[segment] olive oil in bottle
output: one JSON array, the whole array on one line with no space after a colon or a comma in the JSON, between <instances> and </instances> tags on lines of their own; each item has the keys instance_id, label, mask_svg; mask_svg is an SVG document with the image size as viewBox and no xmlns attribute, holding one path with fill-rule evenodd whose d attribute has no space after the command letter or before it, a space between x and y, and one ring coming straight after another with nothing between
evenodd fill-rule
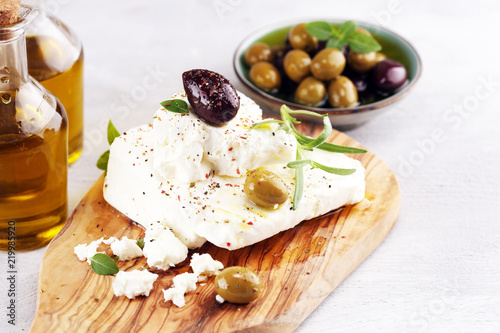
<instances>
[{"instance_id":1,"label":"olive oil in bottle","mask_svg":"<svg viewBox=\"0 0 500 333\"><path fill-rule=\"evenodd\" d=\"M55 97L28 75L25 30L36 15L36 10L26 6L21 6L19 20L13 24L0 27L0 250L13 249L19 250L41 247L50 241L63 226L67 215L67 119L64 109Z\"/></svg>"},{"instance_id":2,"label":"olive oil in bottle","mask_svg":"<svg viewBox=\"0 0 500 333\"><path fill-rule=\"evenodd\" d=\"M33 23L27 30L27 45L29 74L32 76L60 100L67 113L69 125L68 158L69 165L80 157L83 147L83 126L84 118L83 114L84 96L83 90L84 56L82 44L75 34L62 22L56 18L47 14L44 10L44 0L32 1L40 9L40 13Z\"/></svg>"}]
</instances>

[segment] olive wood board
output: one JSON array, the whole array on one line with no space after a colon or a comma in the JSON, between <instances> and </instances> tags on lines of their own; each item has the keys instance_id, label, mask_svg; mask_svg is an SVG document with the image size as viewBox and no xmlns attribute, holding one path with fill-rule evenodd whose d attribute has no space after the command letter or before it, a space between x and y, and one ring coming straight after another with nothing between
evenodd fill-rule
<instances>
[{"instance_id":1,"label":"olive wood board","mask_svg":"<svg viewBox=\"0 0 500 333\"><path fill-rule=\"evenodd\" d=\"M148 298L141 296L133 300L114 296L112 285L115 277L97 275L86 262L80 262L73 251L76 245L93 241L103 236L138 238L143 232L142 228L106 203L102 195L103 177L98 180L79 204L61 231L50 243L43 258L39 278L37 308L31 332L237 332L291 332L382 242L397 221L401 199L400 190L396 177L387 165L372 153L352 155L361 161L366 169L366 196L371 202L370 208L362 210L356 205L345 207L320 217L303 222L297 226L251 246L233 251L222 249L208 243L191 252L208 253L226 266L247 266L258 273L262 288L261 297L246 305L216 302L212 278L204 285L199 285L195 291L186 294L186 305L181 308L164 301L162 290L170 287L174 276L189 270L189 259L169 271L151 271L160 274ZM329 141L337 144L358 147L362 146L344 134L334 130ZM142 259L118 263L120 270L142 269L146 262ZM322 128L311 124L301 124L298 128L303 134L318 135Z\"/></svg>"}]
</instances>

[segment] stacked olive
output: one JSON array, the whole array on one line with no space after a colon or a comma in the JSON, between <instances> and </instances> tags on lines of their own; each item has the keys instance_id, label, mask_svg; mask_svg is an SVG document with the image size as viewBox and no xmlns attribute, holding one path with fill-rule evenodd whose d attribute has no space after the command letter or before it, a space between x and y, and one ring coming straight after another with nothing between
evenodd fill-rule
<instances>
[{"instance_id":1,"label":"stacked olive","mask_svg":"<svg viewBox=\"0 0 500 333\"><path fill-rule=\"evenodd\" d=\"M381 52L355 53L346 46L341 50L334 48L325 48L326 41L319 41L307 32L304 22L295 26L289 31L284 45L272 47L262 42L257 42L248 49L244 56L245 63L250 67L249 75L252 82L261 89L272 94L288 96L290 100L299 104L315 107L349 108L370 100L375 95L381 98L385 97L398 91L408 81L405 67L397 61L389 59ZM356 32L371 35L368 31L362 28L357 28Z\"/></svg>"}]
</instances>

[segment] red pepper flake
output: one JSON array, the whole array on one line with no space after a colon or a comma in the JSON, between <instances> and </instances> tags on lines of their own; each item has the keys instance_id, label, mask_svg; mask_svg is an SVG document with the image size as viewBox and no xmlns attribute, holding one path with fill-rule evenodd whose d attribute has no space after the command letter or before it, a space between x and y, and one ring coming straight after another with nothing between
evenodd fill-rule
<instances>
[{"instance_id":1,"label":"red pepper flake","mask_svg":"<svg viewBox=\"0 0 500 333\"><path fill-rule=\"evenodd\" d=\"M233 147L231 147L227 150L230 151L234 150L233 149Z\"/></svg>"},{"instance_id":2,"label":"red pepper flake","mask_svg":"<svg viewBox=\"0 0 500 333\"><path fill-rule=\"evenodd\" d=\"M232 243L228 242L225 244L229 247L232 245L230 244Z\"/></svg>"},{"instance_id":3,"label":"red pepper flake","mask_svg":"<svg viewBox=\"0 0 500 333\"><path fill-rule=\"evenodd\" d=\"M132 165L135 166L135 163Z\"/></svg>"},{"instance_id":4,"label":"red pepper flake","mask_svg":"<svg viewBox=\"0 0 500 333\"><path fill-rule=\"evenodd\" d=\"M209 178L209 174L208 173L204 176L208 179Z\"/></svg>"},{"instance_id":5,"label":"red pepper flake","mask_svg":"<svg viewBox=\"0 0 500 333\"><path fill-rule=\"evenodd\" d=\"M180 196L179 194L178 196L178 200L181 201Z\"/></svg>"},{"instance_id":6,"label":"red pepper flake","mask_svg":"<svg viewBox=\"0 0 500 333\"><path fill-rule=\"evenodd\" d=\"M238 175L240 175L240 171L238 167L236 171Z\"/></svg>"},{"instance_id":7,"label":"red pepper flake","mask_svg":"<svg viewBox=\"0 0 500 333\"><path fill-rule=\"evenodd\" d=\"M251 222L246 223L249 225L253 225L253 223Z\"/></svg>"},{"instance_id":8,"label":"red pepper flake","mask_svg":"<svg viewBox=\"0 0 500 333\"><path fill-rule=\"evenodd\" d=\"M163 190L162 189L161 194L164 194L165 192L165 190Z\"/></svg>"},{"instance_id":9,"label":"red pepper flake","mask_svg":"<svg viewBox=\"0 0 500 333\"><path fill-rule=\"evenodd\" d=\"M345 236L340 237L344 239L347 237Z\"/></svg>"}]
</instances>

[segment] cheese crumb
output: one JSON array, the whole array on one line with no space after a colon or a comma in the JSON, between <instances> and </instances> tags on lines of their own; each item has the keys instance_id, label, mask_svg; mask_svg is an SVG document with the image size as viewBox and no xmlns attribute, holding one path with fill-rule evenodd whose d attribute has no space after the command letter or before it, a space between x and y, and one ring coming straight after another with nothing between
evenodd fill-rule
<instances>
[{"instance_id":1,"label":"cheese crumb","mask_svg":"<svg viewBox=\"0 0 500 333\"><path fill-rule=\"evenodd\" d=\"M171 300L176 306L181 307L185 306L185 301L184 296L187 292L196 290L197 275L193 273L187 273L187 272L176 276L173 279L173 285L170 289L163 290L165 302Z\"/></svg>"},{"instance_id":2,"label":"cheese crumb","mask_svg":"<svg viewBox=\"0 0 500 333\"><path fill-rule=\"evenodd\" d=\"M104 240L104 238L97 239L99 240L94 241L87 245L86 243L82 244L80 244L74 247L74 252L78 257L80 261L87 261L90 266L91 263L90 258L94 256L97 253L105 253L103 252L98 252L97 249L101 244Z\"/></svg>"},{"instance_id":3,"label":"cheese crumb","mask_svg":"<svg viewBox=\"0 0 500 333\"><path fill-rule=\"evenodd\" d=\"M112 285L114 292L116 296L120 296L124 295L130 299L133 299L137 296L143 295L148 297L154 283L159 276L146 270L134 270L132 271L120 271L116 276L115 280Z\"/></svg>"},{"instance_id":4,"label":"cheese crumb","mask_svg":"<svg viewBox=\"0 0 500 333\"><path fill-rule=\"evenodd\" d=\"M225 302L225 299L219 295L217 294L215 298L217 302L221 304Z\"/></svg>"},{"instance_id":5,"label":"cheese crumb","mask_svg":"<svg viewBox=\"0 0 500 333\"><path fill-rule=\"evenodd\" d=\"M192 268L194 273L198 276L198 282L206 281L209 276L217 275L224 267L222 263L214 259L207 253L201 255L195 252L192 256L190 264Z\"/></svg>"},{"instance_id":6,"label":"cheese crumb","mask_svg":"<svg viewBox=\"0 0 500 333\"><path fill-rule=\"evenodd\" d=\"M171 267L185 260L188 254L188 248L173 234L171 230L166 229L162 226L157 226L146 230L145 244L143 249L143 253L147 260L148 265L157 267L158 269L167 270Z\"/></svg>"},{"instance_id":7,"label":"cheese crumb","mask_svg":"<svg viewBox=\"0 0 500 333\"><path fill-rule=\"evenodd\" d=\"M143 252L141 248L137 245L137 241L133 239L130 239L125 236L120 240L115 239L110 246L113 253L119 257L119 260L130 260L139 257L143 256Z\"/></svg>"},{"instance_id":8,"label":"cheese crumb","mask_svg":"<svg viewBox=\"0 0 500 333\"><path fill-rule=\"evenodd\" d=\"M213 259L208 253L204 254L194 253L191 259L191 266L194 273L183 273L173 278L173 285L170 289L163 290L165 301L172 301L177 307L183 307L185 304L184 296L186 292L192 291L196 289L196 282L207 282L208 276L217 275L224 267L222 263Z\"/></svg>"}]
</instances>

